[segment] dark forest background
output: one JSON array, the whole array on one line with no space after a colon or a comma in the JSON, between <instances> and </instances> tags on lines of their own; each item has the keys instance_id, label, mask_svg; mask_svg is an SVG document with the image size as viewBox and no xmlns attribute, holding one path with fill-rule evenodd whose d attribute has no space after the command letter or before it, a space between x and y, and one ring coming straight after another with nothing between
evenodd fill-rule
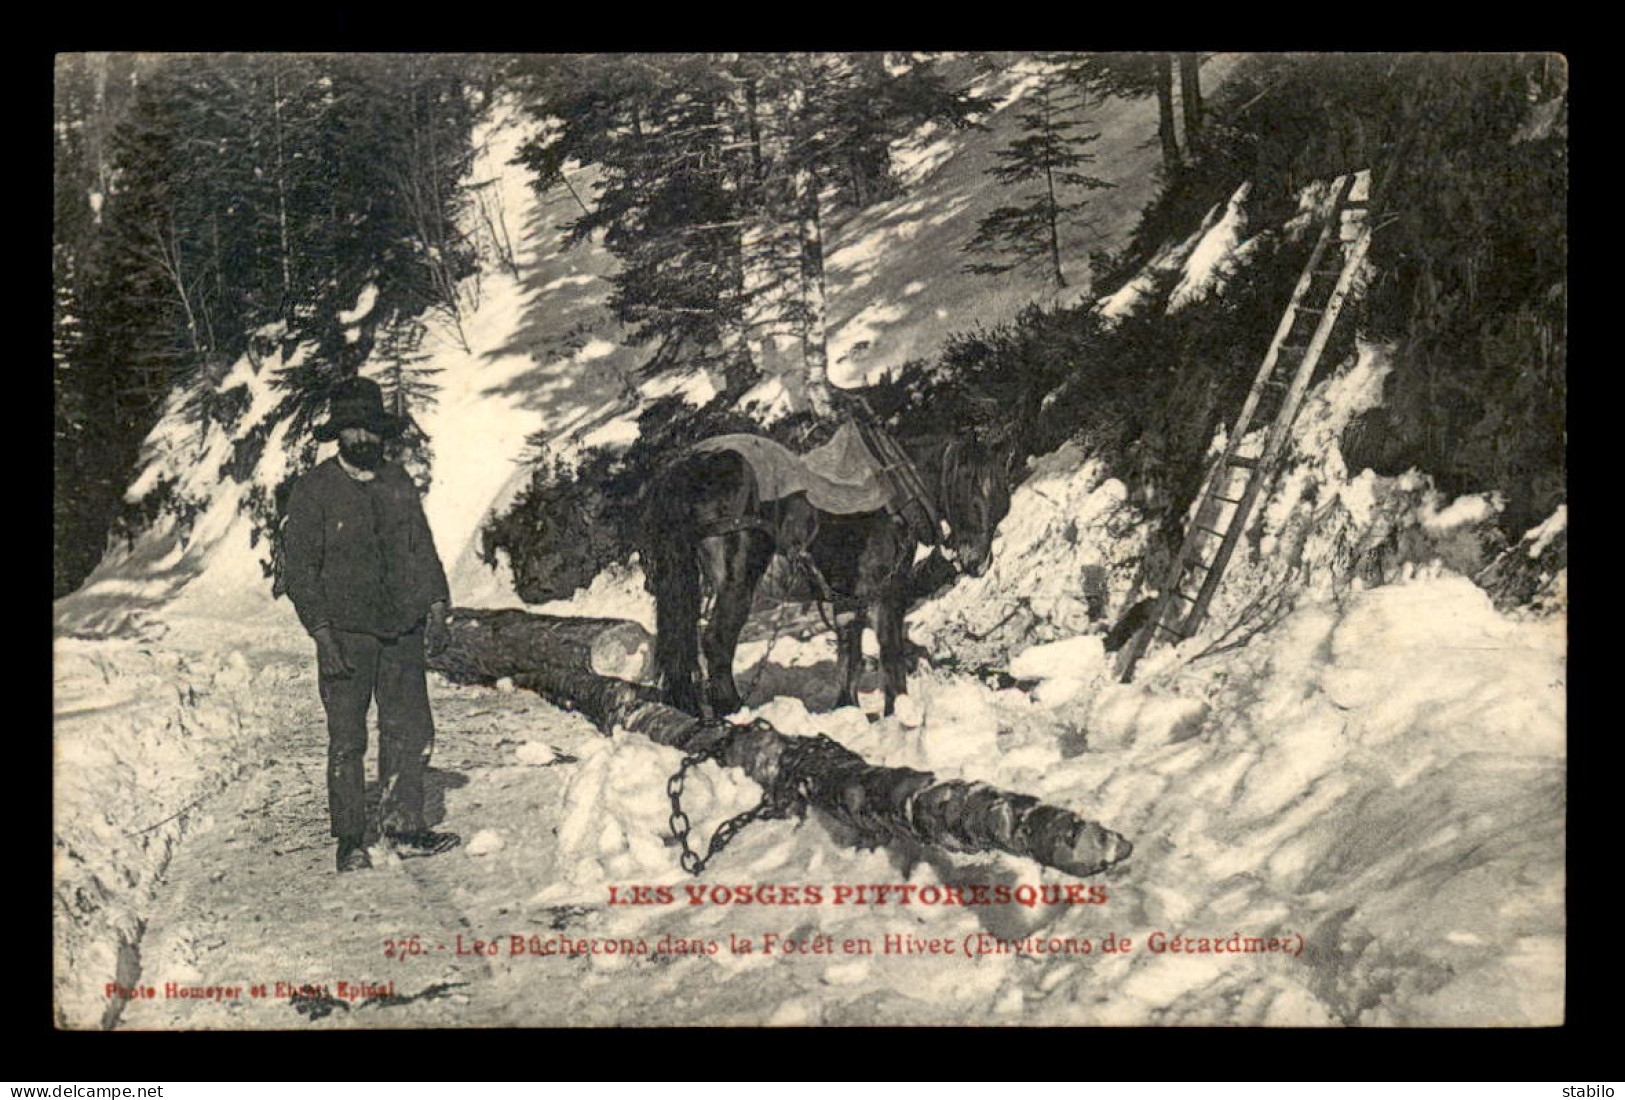
<instances>
[{"instance_id":1,"label":"dark forest background","mask_svg":"<svg viewBox=\"0 0 1625 1100\"><path fill-rule=\"evenodd\" d=\"M642 438L628 450L591 452L570 470L543 459L513 509L486 525L483 551L507 554L526 600L560 596L629 551L637 489L672 446L718 430L765 430L801 447L830 429L848 396L829 384L823 257L843 216L901 194L888 147L923 122L953 129L980 126L993 104L970 93L977 78L1019 65L1041 73L986 184L1008 197L965 241L966 272L990 276L1030 263L1068 286L1054 241L1089 224L1091 195L1110 184L1110 166L1094 161L1088 114L1104 95L1156 100L1161 184L1125 249L1093 257L1090 295L1112 291L1247 181L1253 225L1279 224L1305 184L1369 167L1383 183L1371 256L1376 276L1351 329L1397 347L1384 405L1352 425L1342 445L1350 467L1429 472L1447 494L1497 488L1508 500L1500 520L1510 537L1545 518L1566 493L1567 71L1554 55L1262 55L1245 58L1215 91L1203 88L1203 55L1139 53L545 56L63 55L57 63L53 240L56 596L79 585L108 545L179 502L155 492L137 509L122 504L143 441L181 385L197 395L185 415L226 425L242 413L247 391L215 388L238 359L307 350L276 382L302 444L330 386L373 356L394 364L389 399L407 415L435 398L411 368L427 322L454 333L466 304L458 286L482 264L514 263L513 252L481 253L468 229L484 212L467 176L475 124L501 100L516 101L547 125L520 157L538 189L572 188L565 164L591 169L594 184L563 234L616 256L612 312L651 373L710 368L724 383L704 409L666 398L644 410ZM900 431L952 422L1035 456L1073 439L1106 458L1162 530L1176 530L1214 430L1239 407L1308 247L1274 239L1217 296L1168 315L1164 285L1136 315L1109 326L1089 307L1031 308L1010 323L957 331L933 360L907 363L861 395ZM800 334L805 411L767 426L740 398L760 377L750 332L768 297L773 322ZM246 481L265 441L246 440L221 476ZM340 317L369 285L377 297L357 337ZM274 494L252 502L266 531L275 531L281 500Z\"/></svg>"}]
</instances>

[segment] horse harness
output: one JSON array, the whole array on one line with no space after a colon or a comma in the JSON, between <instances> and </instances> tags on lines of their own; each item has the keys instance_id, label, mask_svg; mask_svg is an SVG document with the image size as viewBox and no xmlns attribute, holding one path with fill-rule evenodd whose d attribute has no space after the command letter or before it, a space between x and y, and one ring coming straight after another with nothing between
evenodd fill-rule
<instances>
[{"instance_id":1,"label":"horse harness","mask_svg":"<svg viewBox=\"0 0 1625 1100\"><path fill-rule=\"evenodd\" d=\"M943 546L951 531L942 510L911 458L872 416L854 422L877 465L877 474L890 489L886 511L923 546ZM817 509L795 496L769 502L776 516L756 515L754 507L729 520L708 524L698 532L701 537L718 537L747 530L760 531L771 539L777 552L807 579L820 600L836 608L854 606L859 600L835 593L808 550L819 532ZM951 439L945 447L938 491L953 468L962 442ZM942 555L958 570L957 556L946 552Z\"/></svg>"}]
</instances>

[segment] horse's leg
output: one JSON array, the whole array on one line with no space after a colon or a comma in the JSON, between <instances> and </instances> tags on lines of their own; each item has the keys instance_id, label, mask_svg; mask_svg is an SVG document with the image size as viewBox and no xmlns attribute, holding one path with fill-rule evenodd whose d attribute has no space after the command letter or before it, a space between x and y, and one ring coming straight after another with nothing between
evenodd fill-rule
<instances>
[{"instance_id":1,"label":"horse's leg","mask_svg":"<svg viewBox=\"0 0 1625 1100\"><path fill-rule=\"evenodd\" d=\"M876 628L884 685L884 715L889 716L895 712L896 699L907 691L905 654L906 638L904 626L905 605L903 592L897 586L883 594L876 606L877 623Z\"/></svg>"},{"instance_id":2,"label":"horse's leg","mask_svg":"<svg viewBox=\"0 0 1625 1100\"><path fill-rule=\"evenodd\" d=\"M715 715L722 716L738 711L742 703L733 675L734 655L740 633L748 617L756 587L772 556L772 543L765 534L751 529L723 536L714 576L716 596L711 616L702 633L701 642L707 673L707 694Z\"/></svg>"},{"instance_id":3,"label":"horse's leg","mask_svg":"<svg viewBox=\"0 0 1625 1100\"><path fill-rule=\"evenodd\" d=\"M698 717L702 712L698 642L701 601L699 541L693 530L694 522L682 494L663 482L645 518L649 531L659 533L658 537L644 539L643 552L648 587L655 597L657 622L656 657L665 703Z\"/></svg>"},{"instance_id":4,"label":"horse's leg","mask_svg":"<svg viewBox=\"0 0 1625 1100\"><path fill-rule=\"evenodd\" d=\"M854 706L858 705L856 686L862 667L862 634L867 622L867 611L861 607L851 613L847 621L841 622L841 612L836 612L837 638L837 680L840 686L836 702L837 707Z\"/></svg>"}]
</instances>

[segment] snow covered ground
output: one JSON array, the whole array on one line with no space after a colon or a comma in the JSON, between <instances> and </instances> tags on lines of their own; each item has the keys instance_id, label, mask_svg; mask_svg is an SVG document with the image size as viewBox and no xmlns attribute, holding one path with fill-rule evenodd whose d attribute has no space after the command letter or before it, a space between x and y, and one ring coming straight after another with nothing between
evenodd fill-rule
<instances>
[{"instance_id":1,"label":"snow covered ground","mask_svg":"<svg viewBox=\"0 0 1625 1100\"><path fill-rule=\"evenodd\" d=\"M63 638L55 649L54 799L56 805L54 879L56 910L55 958L58 1017L84 1027L111 1020L102 982L131 981L140 973L139 952L146 916L178 843L191 831L211 826L210 800L278 751L279 731L267 706L298 674L277 652L228 648L204 654L184 654L124 640L89 642Z\"/></svg>"},{"instance_id":2,"label":"snow covered ground","mask_svg":"<svg viewBox=\"0 0 1625 1100\"><path fill-rule=\"evenodd\" d=\"M1345 470L1335 442L1349 418L1380 398L1385 350L1368 345L1312 392L1294 429L1294 461L1271 488L1201 635L1146 655L1132 685L1119 684L1100 639L1130 598L1144 536L1121 485L1073 445L1039 459L1015 496L987 576L963 581L910 617L910 633L940 665L915 671L901 718L828 708L834 640L814 629L779 637L756 623L738 658L750 710L789 734L825 732L876 763L914 767L1036 795L1129 836L1136 854L1086 885L1018 858L861 847L821 817L751 824L698 880L679 870L665 785L681 755L624 733L612 737L522 691L432 684L438 730L430 807L467 841L451 854L334 875L321 784L325 742L309 647L285 601L272 601L241 503L299 454L272 425L263 461L247 483L218 483L211 471L271 411L267 366L233 368L252 400L233 429L191 434L172 416L154 433L144 490L166 476L201 507L187 539L163 526L116 554L56 610L57 1018L68 1027L328 1028L513 1024L1556 1024L1563 1016L1566 592L1559 572L1534 610L1499 611L1470 579L1494 495L1442 500L1425 478ZM497 128L477 170L495 178L532 240L516 277L488 270L462 346L441 333L431 351L442 393L427 427L436 455L426 507L460 605L516 606L508 578L477 560L478 525L524 484L523 440L545 426L557 451L620 439L635 422L630 350L585 331L602 322L604 256L553 248L563 195L538 202L504 165L517 135ZM848 377L920 353L949 279L911 292L921 270L883 263L900 249L850 246L830 259L873 280L831 287L847 335ZM1158 262L1181 272L1180 305L1209 289L1248 244L1241 194ZM705 764L688 777L683 805L700 836L761 798L752 782ZM653 620L635 562L546 610ZM923 136L919 172L951 170L959 147L934 148ZM1562 509L1526 540L1534 559L1567 524ZM927 211L878 213L875 234ZM1131 294L1101 308L1138 309Z\"/></svg>"},{"instance_id":3,"label":"snow covered ground","mask_svg":"<svg viewBox=\"0 0 1625 1100\"><path fill-rule=\"evenodd\" d=\"M748 711L787 733L826 732L873 761L986 781L1067 807L1131 836L1136 855L1100 877L1102 904L1044 904L1040 891L1076 881L1012 857L858 848L821 817L750 825L699 880L682 873L668 837L666 783L681 755L631 735L607 737L525 693L436 684L438 746L431 786L466 848L342 878L332 874L321 794L321 721L310 671L278 664L244 683L276 682L270 704L172 724L167 714L140 727L142 751L164 761L162 782L122 750L103 765L127 776L122 793L149 813L195 796L205 782L177 769L161 729L199 740L196 760L238 762L191 821L155 832L186 839L127 898L119 918L142 921L139 977L161 993L123 1005L122 1027L290 1027L306 1022L291 996L162 997L164 986L322 985L334 997L391 981L399 1003L362 993L310 1027L476 1024L917 1023L1551 1024L1561 1018L1563 980L1564 636L1560 620L1509 620L1463 577L1423 576L1300 608L1250 645L1129 685L1115 684L1094 635L1014 656L1036 687L1000 689L963 674L918 672L911 684L923 721L871 720L855 708L816 715L784 694ZM700 836L761 797L751 782L706 764L688 779L684 803ZM108 1010L98 985L70 980L112 966L102 924L89 926L59 1004L82 1025ZM157 846L90 817L65 834L86 867L143 865L109 847ZM1166 950L1174 935L1227 943L1234 935L1289 945L1290 954L1191 954ZM925 904L926 887L1005 887L1033 904ZM914 886L915 901L854 900L860 886ZM83 747L62 768L64 785L101 774ZM945 956L903 953L930 942L999 953ZM98 741L129 733L132 718L117 710ZM654 904L618 905L638 886ZM475 940L498 944L495 955L473 954ZM1139 946L1107 953L1106 936ZM776 890L777 905L741 899ZM415 937L422 953L390 956ZM864 940L875 954L845 953Z\"/></svg>"}]
</instances>

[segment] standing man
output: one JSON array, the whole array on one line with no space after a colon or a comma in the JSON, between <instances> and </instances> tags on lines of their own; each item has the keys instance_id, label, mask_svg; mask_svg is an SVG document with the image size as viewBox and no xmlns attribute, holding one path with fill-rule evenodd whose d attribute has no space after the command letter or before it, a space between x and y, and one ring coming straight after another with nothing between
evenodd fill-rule
<instances>
[{"instance_id":1,"label":"standing man","mask_svg":"<svg viewBox=\"0 0 1625 1100\"><path fill-rule=\"evenodd\" d=\"M327 784L332 835L337 838L337 869L342 873L372 866L365 844L364 766L369 705L377 699L379 732L380 830L399 851L423 855L447 851L460 841L456 834L430 832L423 818L423 779L433 740L433 723L427 694L425 656L439 653L447 643L448 586L415 486L400 465L383 461L383 442L400 434L405 422L385 412L379 386L358 376L339 383L332 392L329 419L314 430L319 441L339 440L338 454L302 476L291 491L284 534L285 585L301 622L316 642L320 693L326 712L329 738Z\"/></svg>"}]
</instances>

